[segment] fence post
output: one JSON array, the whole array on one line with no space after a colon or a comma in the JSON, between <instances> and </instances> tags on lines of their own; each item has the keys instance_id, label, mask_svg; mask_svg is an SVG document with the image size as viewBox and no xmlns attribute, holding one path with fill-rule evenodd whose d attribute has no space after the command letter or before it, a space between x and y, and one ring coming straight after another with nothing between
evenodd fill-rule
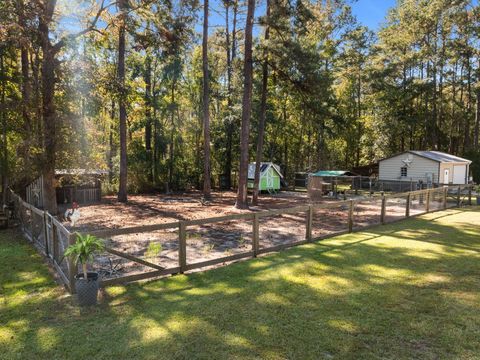
<instances>
[{"instance_id":1,"label":"fence post","mask_svg":"<svg viewBox=\"0 0 480 360\"><path fill-rule=\"evenodd\" d=\"M254 213L253 224L253 230L252 245L253 257L257 257L258 252L259 248L259 217L258 213Z\"/></svg>"},{"instance_id":2,"label":"fence post","mask_svg":"<svg viewBox=\"0 0 480 360\"><path fill-rule=\"evenodd\" d=\"M457 192L457 207L460 207L460 200L461 188L459 185Z\"/></svg>"},{"instance_id":3,"label":"fence post","mask_svg":"<svg viewBox=\"0 0 480 360\"><path fill-rule=\"evenodd\" d=\"M47 212L45 211L43 211L43 219L44 231L45 249L45 253L48 258L49 254L48 241L49 236L48 225L47 218L48 220Z\"/></svg>"},{"instance_id":4,"label":"fence post","mask_svg":"<svg viewBox=\"0 0 480 360\"><path fill-rule=\"evenodd\" d=\"M313 214L313 210L312 205L309 205L309 207L306 214L306 240L310 242L311 240L312 242L312 228Z\"/></svg>"},{"instance_id":5,"label":"fence post","mask_svg":"<svg viewBox=\"0 0 480 360\"><path fill-rule=\"evenodd\" d=\"M181 221L179 223L179 259L180 273L184 273L186 270L187 261L186 260L186 226L185 222Z\"/></svg>"},{"instance_id":6,"label":"fence post","mask_svg":"<svg viewBox=\"0 0 480 360\"><path fill-rule=\"evenodd\" d=\"M20 222L20 227L22 231L23 232L25 233L24 210L24 206L21 201L18 200L18 207L17 205L18 211L18 218Z\"/></svg>"},{"instance_id":7,"label":"fence post","mask_svg":"<svg viewBox=\"0 0 480 360\"><path fill-rule=\"evenodd\" d=\"M425 206L426 212L427 214L430 210L430 194L431 192L428 188L426 191L426 204Z\"/></svg>"},{"instance_id":8,"label":"fence post","mask_svg":"<svg viewBox=\"0 0 480 360\"><path fill-rule=\"evenodd\" d=\"M348 231L351 233L353 230L353 217L354 205L354 201L352 200L350 200L349 203L348 221Z\"/></svg>"},{"instance_id":9,"label":"fence post","mask_svg":"<svg viewBox=\"0 0 480 360\"><path fill-rule=\"evenodd\" d=\"M385 220L386 206L386 199L383 193L382 192L381 199L381 213L380 218L381 224L385 224Z\"/></svg>"},{"instance_id":10,"label":"fence post","mask_svg":"<svg viewBox=\"0 0 480 360\"><path fill-rule=\"evenodd\" d=\"M70 289L72 294L76 294L75 281L75 276L77 273L77 265L74 258L69 256L68 261L68 274ZM69 245L73 245L76 241L77 234L75 233L69 233L68 236L68 243Z\"/></svg>"},{"instance_id":11,"label":"fence post","mask_svg":"<svg viewBox=\"0 0 480 360\"><path fill-rule=\"evenodd\" d=\"M471 206L472 204L472 200L471 202L472 196L472 188L470 185L468 188L468 205Z\"/></svg>"},{"instance_id":12,"label":"fence post","mask_svg":"<svg viewBox=\"0 0 480 360\"><path fill-rule=\"evenodd\" d=\"M57 230L56 225L55 225L52 220L52 242L53 250L52 248L53 254L53 259L57 264L58 262L58 255L59 251L58 242Z\"/></svg>"},{"instance_id":13,"label":"fence post","mask_svg":"<svg viewBox=\"0 0 480 360\"><path fill-rule=\"evenodd\" d=\"M32 225L33 223L33 216L32 205L28 204L27 210L29 210L30 214L31 215L27 217L28 221L27 222L28 226L27 228L30 235L30 239L33 243L34 242L33 237Z\"/></svg>"},{"instance_id":14,"label":"fence post","mask_svg":"<svg viewBox=\"0 0 480 360\"><path fill-rule=\"evenodd\" d=\"M405 216L408 217L410 216L410 207L411 199L411 195L409 192L407 195L406 201L406 205Z\"/></svg>"},{"instance_id":15,"label":"fence post","mask_svg":"<svg viewBox=\"0 0 480 360\"><path fill-rule=\"evenodd\" d=\"M446 187L444 187L443 192L443 209L445 210L447 207L447 196L448 188Z\"/></svg>"}]
</instances>

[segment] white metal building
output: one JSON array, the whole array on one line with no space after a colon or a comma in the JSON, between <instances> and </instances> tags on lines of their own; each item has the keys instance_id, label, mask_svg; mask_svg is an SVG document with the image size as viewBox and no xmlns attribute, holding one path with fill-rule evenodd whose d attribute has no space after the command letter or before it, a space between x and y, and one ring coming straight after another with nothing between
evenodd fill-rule
<instances>
[{"instance_id":1,"label":"white metal building","mask_svg":"<svg viewBox=\"0 0 480 360\"><path fill-rule=\"evenodd\" d=\"M457 156L437 151L408 151L383 159L379 161L379 180L396 181L422 181L427 183L448 184L467 184L469 179L469 168L471 161Z\"/></svg>"}]
</instances>

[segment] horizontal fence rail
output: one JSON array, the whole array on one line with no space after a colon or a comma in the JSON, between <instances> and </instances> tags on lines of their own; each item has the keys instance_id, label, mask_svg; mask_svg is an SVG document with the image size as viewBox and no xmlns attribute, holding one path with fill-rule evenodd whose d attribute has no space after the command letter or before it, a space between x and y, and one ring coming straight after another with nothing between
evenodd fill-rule
<instances>
[{"instance_id":1,"label":"horizontal fence rail","mask_svg":"<svg viewBox=\"0 0 480 360\"><path fill-rule=\"evenodd\" d=\"M209 218L113 229L91 231L87 233L105 239L107 244L105 254L150 270L132 274L124 274L114 277L105 276L102 280L102 286L107 286L185 272L252 257L308 243L317 240L364 229L368 227L397 221L413 216L454 207L472 204L472 185L444 187L393 194L383 194L379 197L366 197L327 203L319 203L286 208L228 215ZM78 269L72 260L64 258L64 252L68 245L75 242L76 233L70 231L59 221L46 211L40 210L27 203L10 190L9 199L14 202L14 214L24 235L43 254L50 260L60 279L71 293L75 292L75 276ZM164 243L166 250L159 246L156 252L169 251L168 264L159 264L154 261L158 256L148 257L127 252L123 247L128 244L155 246L160 240L148 241L144 237L163 230L160 238ZM203 241L203 236L216 241L214 245ZM136 240L125 240L125 236L141 236ZM216 246L218 250L212 256L208 250ZM167 241L163 238L167 235L174 239ZM223 227L216 229L220 223ZM122 238L118 242L115 237Z\"/></svg>"},{"instance_id":2,"label":"horizontal fence rail","mask_svg":"<svg viewBox=\"0 0 480 360\"><path fill-rule=\"evenodd\" d=\"M59 221L53 216L46 211L37 208L22 199L10 189L8 194L10 202L13 202L14 216L19 222L20 228L24 235L37 249L41 253L48 258L55 270L61 282L67 287L70 292L75 292L74 275L78 272L75 265L71 260L64 258L64 252L68 245L74 242L76 236L72 233Z\"/></svg>"}]
</instances>

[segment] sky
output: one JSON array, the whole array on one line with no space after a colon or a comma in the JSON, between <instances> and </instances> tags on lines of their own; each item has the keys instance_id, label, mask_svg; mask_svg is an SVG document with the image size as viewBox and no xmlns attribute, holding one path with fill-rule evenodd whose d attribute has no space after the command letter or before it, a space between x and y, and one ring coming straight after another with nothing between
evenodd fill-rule
<instances>
[{"instance_id":1,"label":"sky","mask_svg":"<svg viewBox=\"0 0 480 360\"><path fill-rule=\"evenodd\" d=\"M359 22L374 31L378 30L385 18L389 9L396 5L396 0L350 0L350 5L354 16L356 16ZM60 28L67 31L74 32L78 31L78 17L83 15L81 0L58 0L58 9L65 15L61 22ZM210 7L209 22L210 32L213 32L216 27L224 27L225 21L223 8L221 5L221 0L210 0ZM265 0L259 0L255 13L255 18L264 15L265 11ZM199 18L195 28L198 33L202 33L202 28L203 10L199 9ZM239 20L240 27L244 27L244 14ZM257 25L254 30L255 33L263 30ZM111 8L110 11L115 11L115 8ZM214 10L219 8L220 12ZM475 4L479 0L474 0Z\"/></svg>"},{"instance_id":2,"label":"sky","mask_svg":"<svg viewBox=\"0 0 480 360\"><path fill-rule=\"evenodd\" d=\"M389 9L395 6L397 0L358 0L357 2L352 4L352 11L362 25L368 26L372 30L377 30L385 18Z\"/></svg>"},{"instance_id":3,"label":"sky","mask_svg":"<svg viewBox=\"0 0 480 360\"><path fill-rule=\"evenodd\" d=\"M360 23L375 31L380 27L386 16L389 9L395 6L397 0L351 0L350 5L352 8L353 15L355 15ZM210 32L217 26L224 26L224 13L218 14L212 9L221 9L221 0L210 0L210 14L209 18ZM255 17L262 16L265 12L265 1L261 0L255 11ZM203 18L203 13L202 11L196 30L201 33L201 18Z\"/></svg>"}]
</instances>

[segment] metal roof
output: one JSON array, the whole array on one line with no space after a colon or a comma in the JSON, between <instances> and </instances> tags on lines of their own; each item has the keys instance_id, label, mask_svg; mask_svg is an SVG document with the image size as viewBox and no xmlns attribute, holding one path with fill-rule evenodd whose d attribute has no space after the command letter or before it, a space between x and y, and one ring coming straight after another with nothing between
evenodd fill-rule
<instances>
[{"instance_id":1,"label":"metal roof","mask_svg":"<svg viewBox=\"0 0 480 360\"><path fill-rule=\"evenodd\" d=\"M352 176L356 175L349 171L339 170L320 170L316 172L309 175L311 176L326 177L348 176Z\"/></svg>"},{"instance_id":2,"label":"metal roof","mask_svg":"<svg viewBox=\"0 0 480 360\"><path fill-rule=\"evenodd\" d=\"M108 174L108 170L94 169L85 169L75 168L73 169L56 169L55 171L55 175L104 175Z\"/></svg>"},{"instance_id":3,"label":"metal roof","mask_svg":"<svg viewBox=\"0 0 480 360\"><path fill-rule=\"evenodd\" d=\"M399 155L410 153L419 156L441 163L466 163L470 164L472 161L457 156L442 152L438 151L425 151L413 150L409 150L404 152L398 153L383 159L379 160L379 162L385 160L392 158Z\"/></svg>"},{"instance_id":4,"label":"metal roof","mask_svg":"<svg viewBox=\"0 0 480 360\"><path fill-rule=\"evenodd\" d=\"M438 151L412 151L414 150L408 152L439 162L460 163L471 163L471 161L457 156L442 152Z\"/></svg>"},{"instance_id":5,"label":"metal roof","mask_svg":"<svg viewBox=\"0 0 480 360\"><path fill-rule=\"evenodd\" d=\"M260 167L260 172L261 176L263 174L271 167L277 172L281 179L284 176L281 174L280 167L277 165L271 162L261 162ZM253 162L249 164L248 171L248 179L254 179L255 171L255 166L256 164L257 163Z\"/></svg>"}]
</instances>

